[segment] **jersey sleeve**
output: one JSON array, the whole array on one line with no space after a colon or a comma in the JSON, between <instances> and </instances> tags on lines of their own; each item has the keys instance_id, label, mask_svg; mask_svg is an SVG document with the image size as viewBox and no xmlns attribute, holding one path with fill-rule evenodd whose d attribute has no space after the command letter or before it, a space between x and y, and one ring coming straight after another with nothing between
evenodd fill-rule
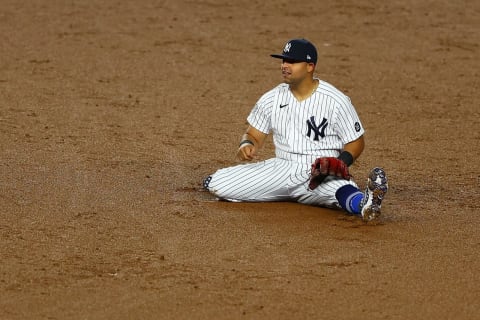
<instances>
[{"instance_id":1,"label":"jersey sleeve","mask_svg":"<svg viewBox=\"0 0 480 320\"><path fill-rule=\"evenodd\" d=\"M338 106L337 113L336 126L335 128L339 136L344 144L354 141L361 137L364 133L364 129L355 108L352 104L350 99L345 96L345 99L341 99Z\"/></svg>"},{"instance_id":2,"label":"jersey sleeve","mask_svg":"<svg viewBox=\"0 0 480 320\"><path fill-rule=\"evenodd\" d=\"M272 109L274 97L274 93L271 91L265 94L259 99L255 105L247 118L248 123L253 127L262 132L266 134L269 134L272 128L272 118L271 120L272 113Z\"/></svg>"}]
</instances>

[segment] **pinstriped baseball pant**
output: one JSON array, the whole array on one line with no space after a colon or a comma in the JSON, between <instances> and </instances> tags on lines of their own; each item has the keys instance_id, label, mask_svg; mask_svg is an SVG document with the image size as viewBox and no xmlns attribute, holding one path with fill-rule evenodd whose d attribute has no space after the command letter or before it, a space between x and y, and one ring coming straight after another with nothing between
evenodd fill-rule
<instances>
[{"instance_id":1,"label":"pinstriped baseball pant","mask_svg":"<svg viewBox=\"0 0 480 320\"><path fill-rule=\"evenodd\" d=\"M242 164L226 168L220 169L210 176L209 181L205 186L209 191L219 198L227 201L246 202L294 201L304 204L328 207L339 207L338 202L335 196L336 191L341 187L348 184L358 187L354 181L349 181L333 177L326 178L321 185L314 190L308 189L309 176L311 168L301 163L278 158L271 159L254 163Z\"/></svg>"}]
</instances>

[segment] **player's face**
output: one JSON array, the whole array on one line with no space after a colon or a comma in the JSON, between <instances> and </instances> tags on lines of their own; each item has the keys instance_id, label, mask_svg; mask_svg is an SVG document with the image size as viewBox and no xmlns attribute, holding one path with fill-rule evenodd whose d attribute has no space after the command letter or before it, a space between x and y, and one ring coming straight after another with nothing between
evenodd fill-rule
<instances>
[{"instance_id":1,"label":"player's face","mask_svg":"<svg viewBox=\"0 0 480 320\"><path fill-rule=\"evenodd\" d=\"M285 83L294 85L302 82L305 78L309 77L309 75L313 70L314 66L312 63L293 61L294 60L282 59L281 69L283 78Z\"/></svg>"}]
</instances>

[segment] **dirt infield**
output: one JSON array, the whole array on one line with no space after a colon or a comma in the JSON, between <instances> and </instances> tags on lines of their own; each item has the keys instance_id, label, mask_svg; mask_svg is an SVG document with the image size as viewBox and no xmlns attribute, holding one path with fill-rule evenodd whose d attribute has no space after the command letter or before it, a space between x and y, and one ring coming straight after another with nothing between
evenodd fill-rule
<instances>
[{"instance_id":1,"label":"dirt infield","mask_svg":"<svg viewBox=\"0 0 480 320\"><path fill-rule=\"evenodd\" d=\"M478 319L480 307L480 208L479 204L480 102L480 1L357 0L293 2L283 0L197 1L88 1L1 1L0 12L0 242L0 319ZM340 212L290 203L247 204L219 202L200 190L201 178L219 168L237 163L234 156L250 110L260 95L281 81L278 61L268 56L282 49L286 39L303 36L315 43L319 52L318 76L349 94L366 128L366 149L351 171L362 188L371 166L383 166L389 175L391 186L379 225L367 225ZM271 143L261 152L264 159L273 156Z\"/></svg>"}]
</instances>

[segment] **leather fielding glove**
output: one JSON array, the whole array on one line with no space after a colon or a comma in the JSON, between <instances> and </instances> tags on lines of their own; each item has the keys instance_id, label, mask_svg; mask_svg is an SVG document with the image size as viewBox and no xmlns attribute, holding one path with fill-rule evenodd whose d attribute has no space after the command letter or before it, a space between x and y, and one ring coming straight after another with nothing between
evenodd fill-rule
<instances>
[{"instance_id":1,"label":"leather fielding glove","mask_svg":"<svg viewBox=\"0 0 480 320\"><path fill-rule=\"evenodd\" d=\"M349 172L348 167L342 160L334 157L322 157L316 159L311 168L309 187L312 190L319 186L327 176L333 176L344 179L350 180L351 176Z\"/></svg>"}]
</instances>

